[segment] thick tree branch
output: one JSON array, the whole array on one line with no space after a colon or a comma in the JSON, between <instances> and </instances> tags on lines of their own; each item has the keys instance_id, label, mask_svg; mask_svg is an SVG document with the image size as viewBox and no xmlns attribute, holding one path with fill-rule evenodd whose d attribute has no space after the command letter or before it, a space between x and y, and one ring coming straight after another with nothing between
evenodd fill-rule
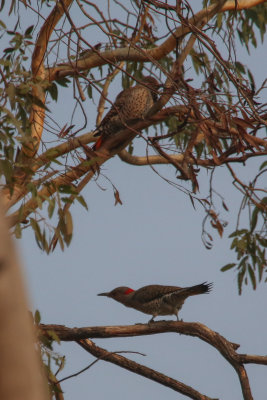
<instances>
[{"instance_id":1,"label":"thick tree branch","mask_svg":"<svg viewBox=\"0 0 267 400\"><path fill-rule=\"evenodd\" d=\"M106 350L95 345L92 341L87 339L76 341L81 347L96 357L108 362L112 363L137 374L143 376L148 379L152 380L172 389L192 399L197 400L213 400L209 397L203 395L191 387L184 384L159 372L147 367L142 365L123 356L109 352Z\"/></svg>"},{"instance_id":2,"label":"thick tree branch","mask_svg":"<svg viewBox=\"0 0 267 400\"><path fill-rule=\"evenodd\" d=\"M143 156L135 156L129 153L124 149L118 155L122 161L123 161L129 164L139 166L161 164L168 164L171 162L168 160L164 157L159 155ZM182 154L170 154L169 157L175 162L182 162L184 157Z\"/></svg>"},{"instance_id":3,"label":"thick tree branch","mask_svg":"<svg viewBox=\"0 0 267 400\"><path fill-rule=\"evenodd\" d=\"M38 82L47 79L44 64L45 56L48 44L55 27L64 13L61 3L57 2L51 13L45 21L41 29L35 45L34 51L32 57L32 71L33 77L36 81L36 85L33 86L32 91L32 95L38 99L41 103L45 104L45 91ZM42 135L45 112L44 108L36 104L33 104L30 117L31 127L31 134L32 142L27 142L22 148L24 154L29 158L34 156L38 150ZM68 8L73 0L64 0L65 7Z\"/></svg>"},{"instance_id":4,"label":"thick tree branch","mask_svg":"<svg viewBox=\"0 0 267 400\"><path fill-rule=\"evenodd\" d=\"M165 332L174 332L199 338L218 350L223 357L230 363L238 374L243 394L245 400L252 400L252 396L246 371L243 364L255 362L257 364L267 365L267 356L260 356L241 354L236 353L239 345L230 342L218 333L199 323L195 323L166 321L162 321L151 324L139 324L131 326L108 326L96 327L70 328L60 325L39 325L40 334L49 336L49 331L54 331L61 341L78 341L90 338L97 338L126 337L133 336L157 334Z\"/></svg>"},{"instance_id":5,"label":"thick tree branch","mask_svg":"<svg viewBox=\"0 0 267 400\"><path fill-rule=\"evenodd\" d=\"M184 159L184 154L168 154L168 158L159 155L136 156L129 153L125 150L122 150L118 155L122 161L132 165L140 166L170 164L170 161L177 162L182 162ZM241 156L233 157L224 157L224 155L218 158L220 164L233 163L239 163L244 162L250 158L262 156L267 155L267 152L254 152L252 153L248 153ZM194 160L193 158L189 161L193 163L197 161L197 165L205 167L209 167L219 165L214 162L214 159L198 159Z\"/></svg>"},{"instance_id":6,"label":"thick tree branch","mask_svg":"<svg viewBox=\"0 0 267 400\"><path fill-rule=\"evenodd\" d=\"M266 0L243 0L233 1L229 0L231 1L226 1L226 2L222 8L222 12L234 10L238 10L247 9L257 6L259 4L266 2ZM177 8L176 6L169 5L160 1L154 0L144 0L145 2L153 5L157 8L168 10L172 10L176 12Z\"/></svg>"},{"instance_id":7,"label":"thick tree branch","mask_svg":"<svg viewBox=\"0 0 267 400\"><path fill-rule=\"evenodd\" d=\"M100 52L92 48L93 54L90 54L89 57L83 58L79 60L75 63L75 70L72 65L67 63L47 70L47 79L51 81L67 76L71 76L79 71L88 70L109 63L116 63L121 61L150 62L153 60L159 60L171 52L175 48L178 39L183 37L192 30L187 26L182 25L176 29L164 43L157 47L150 49L140 49L131 45L130 47L122 48ZM220 0L214 5L200 11L188 20L188 24L198 25L202 23L206 23L215 15L220 11L226 0Z\"/></svg>"}]
</instances>

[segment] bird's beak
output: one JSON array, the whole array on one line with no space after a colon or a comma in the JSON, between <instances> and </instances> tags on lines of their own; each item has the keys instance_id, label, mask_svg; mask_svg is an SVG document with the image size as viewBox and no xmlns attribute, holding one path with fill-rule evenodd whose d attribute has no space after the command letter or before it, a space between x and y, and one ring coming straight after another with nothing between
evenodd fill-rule
<instances>
[{"instance_id":1,"label":"bird's beak","mask_svg":"<svg viewBox=\"0 0 267 400\"><path fill-rule=\"evenodd\" d=\"M109 296L109 292L105 292L107 293L100 293L96 295L100 296Z\"/></svg>"}]
</instances>

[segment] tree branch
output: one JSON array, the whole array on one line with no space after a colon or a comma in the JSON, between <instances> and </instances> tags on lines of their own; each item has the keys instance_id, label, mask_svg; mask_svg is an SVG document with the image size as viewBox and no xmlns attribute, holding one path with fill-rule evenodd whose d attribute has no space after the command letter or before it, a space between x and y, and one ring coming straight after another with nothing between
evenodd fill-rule
<instances>
[{"instance_id":1,"label":"tree branch","mask_svg":"<svg viewBox=\"0 0 267 400\"><path fill-rule=\"evenodd\" d=\"M64 13L61 3L57 2L51 13L45 21L41 29L35 45L32 57L32 73L35 80L43 80L47 79L46 72L44 65L45 56L50 38L56 25L59 21ZM31 127L31 134L32 142L28 142L22 148L24 154L30 158L34 156L38 150L42 135L45 112L44 108L36 104L33 104L30 117ZM45 91L41 86L36 84L32 89L32 95L39 99L41 103L45 104ZM72 0L64 0L65 7L68 8L72 2Z\"/></svg>"},{"instance_id":2,"label":"tree branch","mask_svg":"<svg viewBox=\"0 0 267 400\"><path fill-rule=\"evenodd\" d=\"M111 353L106 350L95 345L92 341L88 339L76 341L81 347L96 357L108 362L112 363L132 372L159 383L176 391L192 399L197 400L212 400L211 398L204 395L195 390L191 387L184 384L159 372L147 367L142 365L123 356L117 354Z\"/></svg>"},{"instance_id":3,"label":"tree branch","mask_svg":"<svg viewBox=\"0 0 267 400\"><path fill-rule=\"evenodd\" d=\"M106 326L96 327L70 328L60 325L39 325L40 335L45 335L49 337L49 332L53 331L62 341L79 341L90 338L99 338L130 337L135 336L157 334L165 332L174 332L199 338L218 350L218 351L233 367L238 374L243 394L245 400L253 400L246 371L243 364L255 362L257 364L267 365L267 356L260 356L241 354L241 355L236 352L240 345L230 342L218 333L210 329L206 326L200 323L179 322L167 321L161 321L150 324L140 324L128 326Z\"/></svg>"},{"instance_id":4,"label":"tree branch","mask_svg":"<svg viewBox=\"0 0 267 400\"><path fill-rule=\"evenodd\" d=\"M239 10L251 8L256 6L259 4L266 2L266 0L238 0L238 2L230 0L231 1L226 1L225 5L222 8L222 12L226 11L235 10ZM154 0L144 0L145 2L153 5L157 8L176 11L178 7L170 5L169 5L160 1Z\"/></svg>"},{"instance_id":5,"label":"tree branch","mask_svg":"<svg viewBox=\"0 0 267 400\"><path fill-rule=\"evenodd\" d=\"M51 81L67 76L71 76L79 71L87 70L110 63L116 63L120 61L132 61L151 62L153 59L158 60L170 53L175 47L178 39L183 37L192 30L187 26L182 25L177 28L175 32L172 32L169 38L159 46L151 49L142 49L132 46L105 51L100 53L98 50L92 48L93 54L79 60L75 64L75 69L73 69L72 65L68 63L47 69L47 78ZM219 0L216 4L202 10L191 17L188 21L189 24L197 25L201 23L207 23L215 14L219 12L226 0Z\"/></svg>"},{"instance_id":6,"label":"tree branch","mask_svg":"<svg viewBox=\"0 0 267 400\"><path fill-rule=\"evenodd\" d=\"M124 149L119 153L118 154L121 160L129 164L139 166L149 165L162 164L168 164L171 162L164 157L159 155L143 156L135 156L131 154ZM173 154L168 156L175 162L182 162L184 158L182 154L177 154L173 155Z\"/></svg>"}]
</instances>

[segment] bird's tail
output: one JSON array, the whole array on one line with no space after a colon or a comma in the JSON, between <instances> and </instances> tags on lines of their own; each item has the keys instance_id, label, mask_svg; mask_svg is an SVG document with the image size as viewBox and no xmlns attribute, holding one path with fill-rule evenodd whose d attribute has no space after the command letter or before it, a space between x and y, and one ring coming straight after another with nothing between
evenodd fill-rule
<instances>
[{"instance_id":1,"label":"bird's tail","mask_svg":"<svg viewBox=\"0 0 267 400\"><path fill-rule=\"evenodd\" d=\"M211 283L204 282L204 283L190 287L184 288L176 292L180 294L181 295L182 293L185 297L189 296L201 294L208 293L211 291L213 284Z\"/></svg>"}]
</instances>

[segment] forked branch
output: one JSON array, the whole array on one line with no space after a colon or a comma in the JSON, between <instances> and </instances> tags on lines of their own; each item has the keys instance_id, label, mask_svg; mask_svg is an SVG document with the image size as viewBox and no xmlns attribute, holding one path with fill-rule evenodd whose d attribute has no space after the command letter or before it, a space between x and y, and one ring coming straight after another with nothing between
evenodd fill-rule
<instances>
[{"instance_id":1,"label":"forked branch","mask_svg":"<svg viewBox=\"0 0 267 400\"><path fill-rule=\"evenodd\" d=\"M200 393L191 387L179 381L169 377L161 373L150 368L140 364L125 357L117 354L111 353L104 349L96 345L89 339L78 340L77 342L81 347L94 356L108 362L112 363L130 371L139 375L143 376L148 379L152 380L172 389L194 400L216 400L206 396Z\"/></svg>"},{"instance_id":2,"label":"forked branch","mask_svg":"<svg viewBox=\"0 0 267 400\"><path fill-rule=\"evenodd\" d=\"M218 333L212 330L206 326L200 323L196 323L165 321L150 324L140 324L128 326L106 326L94 327L70 328L60 325L39 325L40 335L44 335L49 337L49 332L53 331L62 341L76 341L81 345L88 346L88 349L92 350L92 354L102 358L103 354L111 354L102 349L96 351L94 345L91 341L84 342L85 339L99 338L110 338L127 337L149 335L169 332L173 332L199 338L215 348L234 368L239 378L244 400L251 400L253 399L247 374L243 364L251 363L267 365L267 356L240 354L236 352L240 345L230 342Z\"/></svg>"}]
</instances>

